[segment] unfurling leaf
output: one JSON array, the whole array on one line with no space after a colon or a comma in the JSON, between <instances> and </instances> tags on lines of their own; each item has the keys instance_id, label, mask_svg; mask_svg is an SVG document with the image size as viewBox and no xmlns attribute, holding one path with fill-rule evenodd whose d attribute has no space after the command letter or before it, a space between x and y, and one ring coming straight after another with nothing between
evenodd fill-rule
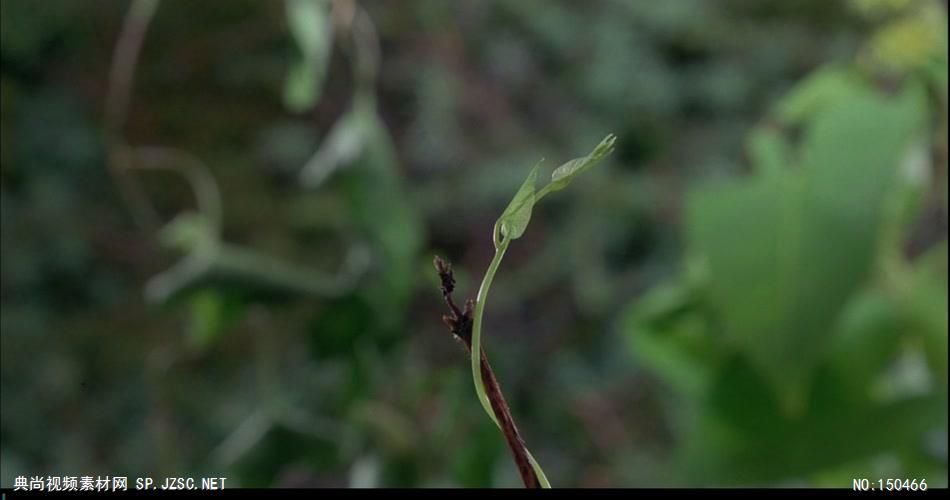
<instances>
[{"instance_id":1,"label":"unfurling leaf","mask_svg":"<svg viewBox=\"0 0 950 500\"><path fill-rule=\"evenodd\" d=\"M470 350L472 375L477 396L484 410L498 427L502 429L502 424L497 417L485 388L481 370L481 358L478 353L483 353L481 346L481 333L484 310L490 287L510 241L521 237L528 225L534 204L548 193L566 186L574 176L590 167L612 151L615 138L611 133L588 156L568 163L555 171L552 182L540 191L536 191L536 187L540 162L532 168L528 176L495 224L493 237L496 252L484 276L475 301ZM544 488L550 488L550 484L540 466L522 442L522 448L540 486ZM526 486L535 483L529 477L525 482ZM457 325L450 322L453 332Z\"/></svg>"},{"instance_id":2,"label":"unfurling leaf","mask_svg":"<svg viewBox=\"0 0 950 500\"><path fill-rule=\"evenodd\" d=\"M519 238L524 232L530 220L532 209L535 202L535 188L537 181L540 161L532 170L507 207L495 224L495 243L498 247L502 239L511 240Z\"/></svg>"},{"instance_id":3,"label":"unfurling leaf","mask_svg":"<svg viewBox=\"0 0 950 500\"><path fill-rule=\"evenodd\" d=\"M513 240L521 237L529 222L534 204L547 194L564 188L579 174L589 169L613 151L616 135L608 134L588 155L570 161L557 168L552 174L552 181L540 191L535 190L540 162L534 167L508 206L495 224L494 233L494 242L497 249L505 241Z\"/></svg>"},{"instance_id":4,"label":"unfurling leaf","mask_svg":"<svg viewBox=\"0 0 950 500\"><path fill-rule=\"evenodd\" d=\"M559 190L565 187L578 175L589 169L613 151L614 144L616 140L616 135L610 134L599 143L591 153L586 156L574 159L565 163L556 169L552 174L552 180L548 187L545 188L545 193Z\"/></svg>"}]
</instances>

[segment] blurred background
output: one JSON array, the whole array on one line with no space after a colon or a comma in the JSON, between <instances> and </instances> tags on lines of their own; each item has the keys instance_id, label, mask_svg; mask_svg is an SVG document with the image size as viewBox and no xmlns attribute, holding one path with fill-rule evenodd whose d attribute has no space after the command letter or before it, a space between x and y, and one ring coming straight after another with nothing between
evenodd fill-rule
<instances>
[{"instance_id":1,"label":"blurred background","mask_svg":"<svg viewBox=\"0 0 950 500\"><path fill-rule=\"evenodd\" d=\"M492 290L483 340L525 439L555 486L850 486L853 478L925 479L930 487L947 486L947 3L925 0L461 1L1 1L0 6L2 313L0 484L10 488L18 475L226 476L231 486L521 486L504 439L476 402L466 353L440 321L445 311L431 259L437 253L455 264L458 300L473 296L492 255L492 225L536 161L546 158L541 175L589 151L610 131L620 137L609 159L538 205L524 238L512 243Z\"/></svg>"}]
</instances>

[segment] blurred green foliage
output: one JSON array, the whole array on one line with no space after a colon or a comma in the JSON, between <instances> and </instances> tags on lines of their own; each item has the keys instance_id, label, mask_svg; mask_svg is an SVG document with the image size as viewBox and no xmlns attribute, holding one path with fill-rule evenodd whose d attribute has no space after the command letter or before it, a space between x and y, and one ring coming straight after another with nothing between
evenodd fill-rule
<instances>
[{"instance_id":1,"label":"blurred green foliage","mask_svg":"<svg viewBox=\"0 0 950 500\"><path fill-rule=\"evenodd\" d=\"M572 157L613 130L619 149L575 186L533 209L531 228L510 251L493 289L484 341L525 440L555 486L649 486L738 484L848 486L852 477L925 477L931 487L947 484L947 14L945 2L922 0L759 2L754 0L366 2L162 1L146 31L123 137L138 179L164 228L138 226L109 171L117 146L102 127L110 67L128 1L0 1L0 362L0 484L8 488L16 475L222 475L243 486L518 486L520 482L502 439L473 399L464 352L445 332L432 253L453 261L461 296L471 295L492 254L491 225L537 158Z\"/></svg>"},{"instance_id":2,"label":"blurred green foliage","mask_svg":"<svg viewBox=\"0 0 950 500\"><path fill-rule=\"evenodd\" d=\"M781 481L790 477L813 477L820 484L836 486L875 468L875 460L891 456L890 474L930 478L946 470L946 462L926 444L947 421L946 241L908 263L902 247L923 199L931 192L930 125L945 117L946 83L925 72L902 75L898 90L880 91L873 78L896 67L889 60L885 66L856 69L834 65L818 69L777 102L775 114L748 138L753 173L738 181L696 188L687 199L686 227L688 251L684 276L635 300L623 322L636 354L679 392L697 416L684 425L681 459L689 480L697 484ZM941 64L946 72L946 44L907 47L909 61ZM936 194L946 199L946 184ZM897 22L933 22L930 18ZM882 40L876 34L871 49Z\"/></svg>"}]
</instances>

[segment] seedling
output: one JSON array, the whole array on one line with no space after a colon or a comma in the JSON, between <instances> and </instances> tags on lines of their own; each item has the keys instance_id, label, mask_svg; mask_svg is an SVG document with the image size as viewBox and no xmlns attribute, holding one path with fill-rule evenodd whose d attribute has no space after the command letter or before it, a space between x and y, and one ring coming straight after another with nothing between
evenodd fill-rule
<instances>
[{"instance_id":1,"label":"seedling","mask_svg":"<svg viewBox=\"0 0 950 500\"><path fill-rule=\"evenodd\" d=\"M440 275L443 295L452 313L443 317L453 334L463 342L471 353L471 367L476 393L483 408L505 436L526 487L537 488L550 488L550 484L541 467L528 450L515 425L506 402L481 344L481 333L485 306L491 285L507 249L511 242L524 234L530 220L533 206L548 194L565 188L580 174L592 167L613 151L616 136L610 134L601 141L590 154L570 161L555 169L548 184L540 190L536 189L540 164L535 165L507 207L494 225L493 234L495 253L483 278L475 300L469 299L461 311L456 305L451 295L454 289L454 277L450 265L437 256L434 263Z\"/></svg>"}]
</instances>

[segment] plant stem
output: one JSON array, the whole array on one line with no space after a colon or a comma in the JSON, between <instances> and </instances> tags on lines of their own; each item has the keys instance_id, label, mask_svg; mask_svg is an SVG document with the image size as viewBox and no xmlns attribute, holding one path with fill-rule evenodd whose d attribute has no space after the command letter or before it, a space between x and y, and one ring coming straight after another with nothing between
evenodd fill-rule
<instances>
[{"instance_id":1,"label":"plant stem","mask_svg":"<svg viewBox=\"0 0 950 500\"><path fill-rule=\"evenodd\" d=\"M508 245L509 241L505 239L496 247L496 251L483 279L476 297L472 334L472 353L481 352L481 329L486 299L491 285ZM471 367L477 395L482 406L497 426L498 422L493 412L487 395L483 387L484 381L479 366L480 361L478 355L472 355L471 360Z\"/></svg>"},{"instance_id":2,"label":"plant stem","mask_svg":"<svg viewBox=\"0 0 950 500\"><path fill-rule=\"evenodd\" d=\"M481 329L486 299L491 285L510 242L508 238L503 236L499 238L499 234L496 230L495 240L496 244L496 251L483 279L476 298L471 341L471 365L477 396L485 411L496 425L504 432L505 428L501 424L495 414L496 410L492 408L492 403L485 389L485 384L482 372L482 367L488 367L487 358L481 345ZM551 486L543 470L522 441L522 446L542 488L550 488ZM492 387L498 388L497 383L489 367L488 372L491 377ZM499 388L498 394L493 400L500 400L502 404L506 404ZM481 356L474 354L481 352ZM510 427L514 425L512 420Z\"/></svg>"}]
</instances>

